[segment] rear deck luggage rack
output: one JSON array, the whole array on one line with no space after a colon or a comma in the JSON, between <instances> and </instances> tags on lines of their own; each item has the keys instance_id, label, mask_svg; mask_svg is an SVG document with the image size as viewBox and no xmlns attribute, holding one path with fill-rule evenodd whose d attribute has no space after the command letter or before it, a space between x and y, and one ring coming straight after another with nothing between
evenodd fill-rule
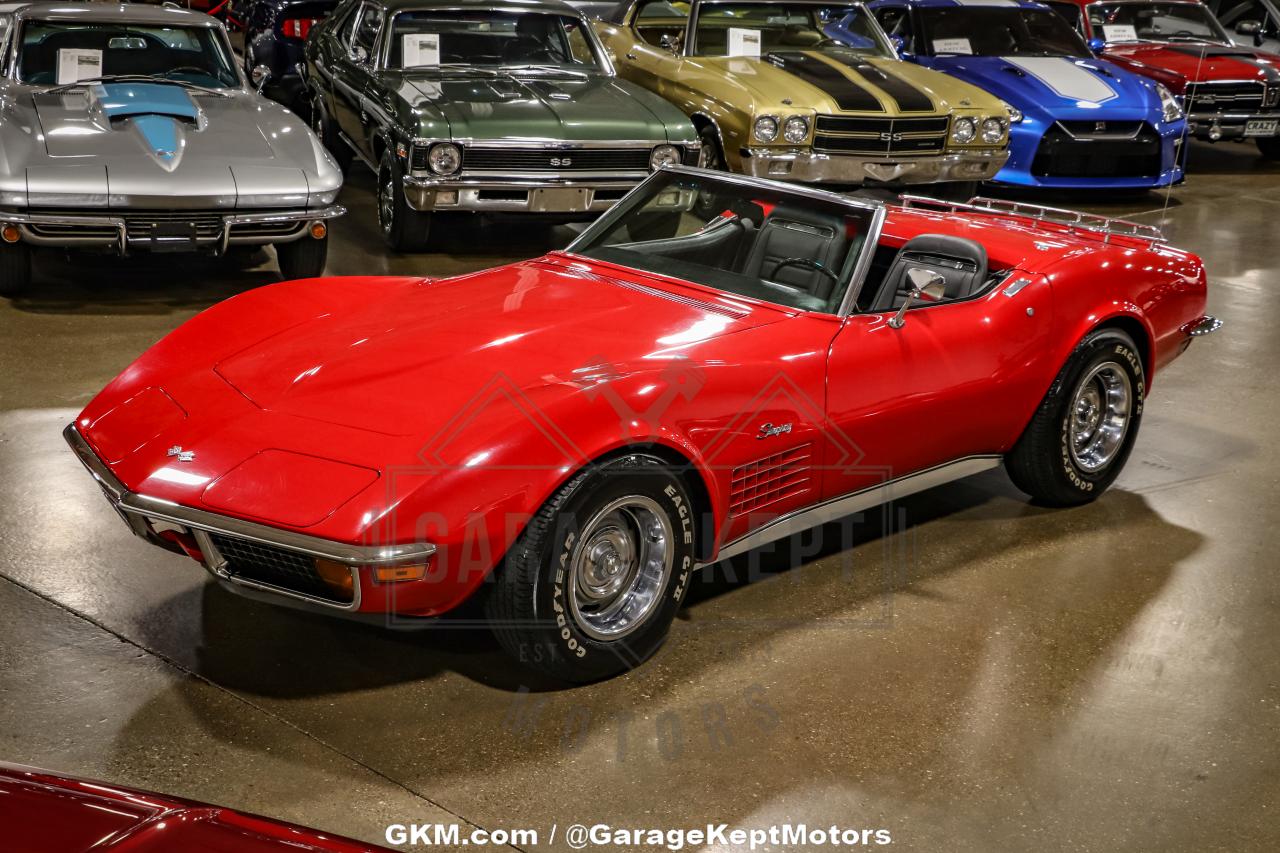
<instances>
[{"instance_id":1,"label":"rear deck luggage rack","mask_svg":"<svg viewBox=\"0 0 1280 853\"><path fill-rule=\"evenodd\" d=\"M951 212L968 211L1000 216L1028 218L1063 227L1071 232L1102 236L1103 242L1110 243L1113 236L1120 236L1146 241L1153 245L1165 243L1167 239L1159 227L1072 210L976 196L967 202L951 202L916 195L904 194L899 197L903 207L930 207Z\"/></svg>"}]
</instances>

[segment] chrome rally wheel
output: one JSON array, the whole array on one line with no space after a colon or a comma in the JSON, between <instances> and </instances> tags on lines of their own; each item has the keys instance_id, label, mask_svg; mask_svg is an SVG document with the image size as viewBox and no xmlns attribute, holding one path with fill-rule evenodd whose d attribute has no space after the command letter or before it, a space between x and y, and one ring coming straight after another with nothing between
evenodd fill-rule
<instances>
[{"instance_id":1,"label":"chrome rally wheel","mask_svg":"<svg viewBox=\"0 0 1280 853\"><path fill-rule=\"evenodd\" d=\"M1125 369L1115 362L1105 362L1093 368L1078 385L1071 405L1069 427L1069 448L1075 462L1082 470L1092 473L1103 469L1113 462L1127 435L1132 411L1133 400L1132 383Z\"/></svg>"},{"instance_id":2,"label":"chrome rally wheel","mask_svg":"<svg viewBox=\"0 0 1280 853\"><path fill-rule=\"evenodd\" d=\"M583 632L594 639L608 641L625 637L642 625L655 609L661 592L666 586L672 570L672 525L664 510L650 498L633 494L611 502L589 521L575 547L570 568L570 602L574 619Z\"/></svg>"}]
</instances>

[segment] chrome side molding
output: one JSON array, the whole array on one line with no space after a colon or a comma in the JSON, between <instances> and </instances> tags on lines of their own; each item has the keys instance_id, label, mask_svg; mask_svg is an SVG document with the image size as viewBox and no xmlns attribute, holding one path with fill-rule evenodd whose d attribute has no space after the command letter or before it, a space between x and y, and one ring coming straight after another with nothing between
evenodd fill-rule
<instances>
[{"instance_id":1,"label":"chrome side molding","mask_svg":"<svg viewBox=\"0 0 1280 853\"><path fill-rule=\"evenodd\" d=\"M963 458L839 497L782 516L740 538L721 547L714 562L723 561L769 543L873 507L998 467L1003 457L996 455L983 455Z\"/></svg>"}]
</instances>

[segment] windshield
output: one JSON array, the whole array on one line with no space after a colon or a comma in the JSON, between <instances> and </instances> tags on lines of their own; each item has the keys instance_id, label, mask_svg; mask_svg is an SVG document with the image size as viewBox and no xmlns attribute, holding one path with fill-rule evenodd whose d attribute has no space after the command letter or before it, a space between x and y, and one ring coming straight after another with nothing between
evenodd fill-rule
<instances>
[{"instance_id":1,"label":"windshield","mask_svg":"<svg viewBox=\"0 0 1280 853\"><path fill-rule=\"evenodd\" d=\"M1092 56L1082 37L1060 16L1052 11L1030 8L965 6L924 8L920 10L925 45L922 53L935 55L1020 56L1063 56L1087 58Z\"/></svg>"},{"instance_id":2,"label":"windshield","mask_svg":"<svg viewBox=\"0 0 1280 853\"><path fill-rule=\"evenodd\" d=\"M398 14L393 20L388 60L388 68L411 69L471 65L490 68L537 67L564 70L591 71L603 70L593 42L579 18L549 13L479 10L475 11L415 11Z\"/></svg>"},{"instance_id":3,"label":"windshield","mask_svg":"<svg viewBox=\"0 0 1280 853\"><path fill-rule=\"evenodd\" d=\"M567 250L582 256L708 286L724 292L806 311L837 313L874 220L874 210L771 188L749 185L717 177L659 172L590 228Z\"/></svg>"},{"instance_id":4,"label":"windshield","mask_svg":"<svg viewBox=\"0 0 1280 853\"><path fill-rule=\"evenodd\" d=\"M1193 3L1144 3L1127 2L1094 4L1088 7L1089 20L1095 35L1108 43L1147 41L1175 42L1180 41L1206 41L1229 44L1231 40L1206 7Z\"/></svg>"},{"instance_id":5,"label":"windshield","mask_svg":"<svg viewBox=\"0 0 1280 853\"><path fill-rule=\"evenodd\" d=\"M760 3L704 2L699 7L695 29L693 54L703 56L736 56L757 57L778 51L811 49L826 46L842 45L858 52L881 56L892 56L893 52L866 9L859 5L818 6L811 3Z\"/></svg>"},{"instance_id":6,"label":"windshield","mask_svg":"<svg viewBox=\"0 0 1280 853\"><path fill-rule=\"evenodd\" d=\"M241 84L216 29L209 27L179 27L136 24L34 20L22 27L18 71L20 81L38 85L65 85L100 77L141 75L218 88L235 88Z\"/></svg>"}]
</instances>

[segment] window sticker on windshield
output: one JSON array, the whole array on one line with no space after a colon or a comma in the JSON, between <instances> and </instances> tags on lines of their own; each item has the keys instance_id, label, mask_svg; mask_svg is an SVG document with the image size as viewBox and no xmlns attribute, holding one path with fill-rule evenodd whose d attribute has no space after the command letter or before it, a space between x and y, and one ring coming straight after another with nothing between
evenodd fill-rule
<instances>
[{"instance_id":1,"label":"window sticker on windshield","mask_svg":"<svg viewBox=\"0 0 1280 853\"><path fill-rule=\"evenodd\" d=\"M440 65L440 35L436 33L412 33L403 35L402 42L403 61L401 65L405 68L436 66Z\"/></svg>"},{"instance_id":2,"label":"window sticker on windshield","mask_svg":"<svg viewBox=\"0 0 1280 853\"><path fill-rule=\"evenodd\" d=\"M1108 42L1134 42L1139 40L1135 27L1131 25L1103 25L1104 40Z\"/></svg>"},{"instance_id":3,"label":"window sticker on windshield","mask_svg":"<svg viewBox=\"0 0 1280 853\"><path fill-rule=\"evenodd\" d=\"M64 85L103 76L103 51L92 49L75 49L65 48L58 51L57 79L57 85Z\"/></svg>"},{"instance_id":4,"label":"window sticker on windshield","mask_svg":"<svg viewBox=\"0 0 1280 853\"><path fill-rule=\"evenodd\" d=\"M734 57L750 57L759 58L761 54L761 34L758 30L742 28L728 28L728 55Z\"/></svg>"},{"instance_id":5,"label":"window sticker on windshield","mask_svg":"<svg viewBox=\"0 0 1280 853\"><path fill-rule=\"evenodd\" d=\"M945 38L932 40L933 49L936 54L955 54L972 55L973 52L970 41L966 38Z\"/></svg>"}]
</instances>

